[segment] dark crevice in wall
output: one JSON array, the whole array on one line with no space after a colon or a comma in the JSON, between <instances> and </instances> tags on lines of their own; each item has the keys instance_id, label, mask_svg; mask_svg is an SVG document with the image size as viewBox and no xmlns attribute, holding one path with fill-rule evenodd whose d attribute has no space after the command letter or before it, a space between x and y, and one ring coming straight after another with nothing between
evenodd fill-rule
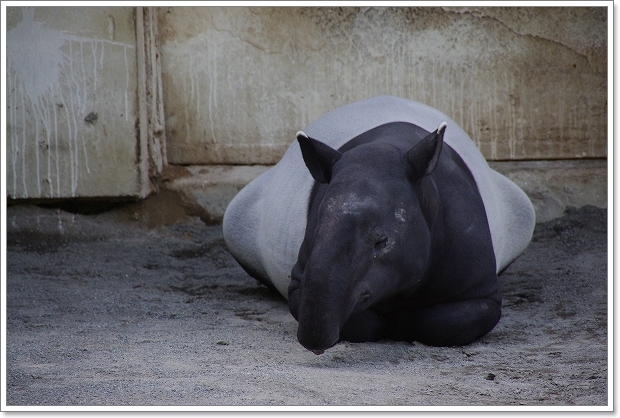
<instances>
[{"instance_id":1,"label":"dark crevice in wall","mask_svg":"<svg viewBox=\"0 0 620 418\"><path fill-rule=\"evenodd\" d=\"M61 199L9 199L7 201L7 206L27 205L31 205L46 209L59 209L68 213L86 215L96 215L112 211L137 201L133 198L83 198Z\"/></svg>"}]
</instances>

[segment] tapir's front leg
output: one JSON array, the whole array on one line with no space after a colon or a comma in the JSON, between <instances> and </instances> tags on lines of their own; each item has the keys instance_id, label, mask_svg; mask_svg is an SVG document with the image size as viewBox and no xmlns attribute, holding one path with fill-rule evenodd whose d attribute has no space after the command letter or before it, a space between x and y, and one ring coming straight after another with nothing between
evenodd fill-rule
<instances>
[{"instance_id":1,"label":"tapir's front leg","mask_svg":"<svg viewBox=\"0 0 620 418\"><path fill-rule=\"evenodd\" d=\"M387 330L384 316L370 310L366 310L352 315L351 316L344 325L340 332L340 341L359 342L378 341L389 337Z\"/></svg>"},{"instance_id":2,"label":"tapir's front leg","mask_svg":"<svg viewBox=\"0 0 620 418\"><path fill-rule=\"evenodd\" d=\"M428 345L437 346L443 346L466 345L482 337L492 330L499 321L501 316L501 298L498 293L486 298L442 303L431 306L410 311L403 311L390 314L388 323L390 339L406 341L418 341Z\"/></svg>"}]
</instances>

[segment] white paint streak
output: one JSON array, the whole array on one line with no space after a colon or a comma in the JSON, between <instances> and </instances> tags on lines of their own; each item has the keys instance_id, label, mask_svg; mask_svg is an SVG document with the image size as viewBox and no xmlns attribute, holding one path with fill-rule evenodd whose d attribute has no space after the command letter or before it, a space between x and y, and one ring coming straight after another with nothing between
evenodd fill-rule
<instances>
[{"instance_id":1,"label":"white paint streak","mask_svg":"<svg viewBox=\"0 0 620 418\"><path fill-rule=\"evenodd\" d=\"M39 124L35 122L35 130L34 143L36 163L36 174L37 184L36 182L38 195L39 197L41 194L41 187L40 164L39 145L38 141L39 135ZM37 113L35 105L34 107L35 113Z\"/></svg>"},{"instance_id":2,"label":"white paint streak","mask_svg":"<svg viewBox=\"0 0 620 418\"><path fill-rule=\"evenodd\" d=\"M185 132L186 136L185 140L189 143L191 139L190 134L190 126L189 119L190 115L189 112L184 112L185 120ZM182 83L183 88L184 96L187 97L187 79L184 78L184 79Z\"/></svg>"},{"instance_id":3,"label":"white paint streak","mask_svg":"<svg viewBox=\"0 0 620 418\"><path fill-rule=\"evenodd\" d=\"M19 69L18 73L24 90L31 102L35 102L38 98L47 93L52 85L60 79L62 56L60 48L64 42L58 35L57 31L45 27L42 23L34 21L34 8L23 8L23 20L15 27L7 32L7 63L9 68Z\"/></svg>"},{"instance_id":4,"label":"white paint streak","mask_svg":"<svg viewBox=\"0 0 620 418\"><path fill-rule=\"evenodd\" d=\"M72 41L69 42L70 56L69 72L70 78L69 90L70 88L69 101L70 105L67 110L69 131L70 131L69 139L71 160L71 196L75 198L77 186L77 180L79 165L77 146L77 139L78 129L76 117L76 112L77 102L79 98L77 90L78 90L74 73ZM73 130L71 127L73 124Z\"/></svg>"},{"instance_id":5,"label":"white paint streak","mask_svg":"<svg viewBox=\"0 0 620 418\"><path fill-rule=\"evenodd\" d=\"M100 115L105 112L91 107L102 94L99 84L103 81L100 75L110 54L125 65L125 90L119 94L124 94L124 120L130 122L131 78L133 74L127 52L136 48L130 44L81 36L49 28L44 23L34 20L34 8L23 8L23 20L7 32L7 81L10 86L7 96L10 131L9 140L12 153L9 161L13 187L8 194L14 198L76 196L80 182L80 175L92 174L90 159L93 154L93 145L88 141L95 136L99 137L100 131L90 132L97 127L87 125L83 120L88 113L94 111ZM122 78L122 66L116 71ZM113 47L107 50L106 45Z\"/></svg>"},{"instance_id":6,"label":"white paint streak","mask_svg":"<svg viewBox=\"0 0 620 418\"><path fill-rule=\"evenodd\" d=\"M13 191L17 190L17 141L18 143L16 125L15 99L15 95L10 95L8 98L10 104L10 109L9 116L11 123L11 156L13 179ZM14 80L17 75L13 72L9 72L8 77L7 77L9 81L8 86L8 91L13 91L16 84ZM11 75L15 75L12 78Z\"/></svg>"},{"instance_id":7,"label":"white paint streak","mask_svg":"<svg viewBox=\"0 0 620 418\"><path fill-rule=\"evenodd\" d=\"M29 197L26 181L27 177L26 172L26 146L27 140L26 135L26 131L25 129L21 131L23 136L22 141L22 180L25 198ZM26 112L24 96L21 96L22 121L22 126L26 126Z\"/></svg>"},{"instance_id":8,"label":"white paint streak","mask_svg":"<svg viewBox=\"0 0 620 418\"><path fill-rule=\"evenodd\" d=\"M52 106L54 110L54 134L55 142L56 164L56 172L57 192L57 196L60 197L61 195L60 166L58 158L59 158L59 146L58 127L58 123L57 106L52 102Z\"/></svg>"},{"instance_id":9,"label":"white paint streak","mask_svg":"<svg viewBox=\"0 0 620 418\"><path fill-rule=\"evenodd\" d=\"M97 42L92 42L91 44L91 48L93 63L93 73L94 79L93 86L95 93L97 90L97 61L96 57L97 47Z\"/></svg>"},{"instance_id":10,"label":"white paint streak","mask_svg":"<svg viewBox=\"0 0 620 418\"><path fill-rule=\"evenodd\" d=\"M102 69L103 69L104 56L105 48L105 42L101 42L101 53L99 63L99 68ZM127 71L127 68L126 69Z\"/></svg>"},{"instance_id":11,"label":"white paint streak","mask_svg":"<svg viewBox=\"0 0 620 418\"><path fill-rule=\"evenodd\" d=\"M201 101L200 92L202 90L200 82L200 76L198 72L194 73L193 72L193 77L197 78L196 79L195 85L196 85L195 93L196 97L195 99L196 107L196 111L199 116L201 115L200 108Z\"/></svg>"},{"instance_id":12,"label":"white paint streak","mask_svg":"<svg viewBox=\"0 0 620 418\"><path fill-rule=\"evenodd\" d=\"M212 136L213 144L218 142L215 135L214 124L213 111L213 107L217 107L217 74L216 59L213 59L217 56L216 43L212 41L211 45L212 53L214 58L209 60L211 64L212 71L208 71L209 75L210 88L209 91L209 109L210 127Z\"/></svg>"},{"instance_id":13,"label":"white paint streak","mask_svg":"<svg viewBox=\"0 0 620 418\"><path fill-rule=\"evenodd\" d=\"M115 20L113 16L108 16L108 21L107 28L108 36L110 41L113 41L115 32Z\"/></svg>"},{"instance_id":14,"label":"white paint streak","mask_svg":"<svg viewBox=\"0 0 620 418\"><path fill-rule=\"evenodd\" d=\"M84 166L86 174L91 173L89 158L89 137L83 120L87 113L96 109L89 109L100 81L98 69L103 69L106 56L106 43L119 48L125 61L125 120L129 121L130 68L126 49L133 49L134 45L79 36L48 28L43 23L34 20L34 8L23 8L23 19L7 33L7 43L8 119L10 126L11 157L9 161L13 187L9 194L18 198L36 197L75 196L78 188L80 171ZM33 185L38 195L30 195ZM63 190L64 180L68 175L67 185ZM89 57L93 65L88 65ZM45 151L45 157L40 156Z\"/></svg>"},{"instance_id":15,"label":"white paint streak","mask_svg":"<svg viewBox=\"0 0 620 418\"><path fill-rule=\"evenodd\" d=\"M86 94L87 90L86 83L87 80L84 65L85 58L83 48L83 42L79 42L80 48L80 57L79 61L81 66L81 74L82 94L82 98L80 102L80 110L82 114L85 110L86 98Z\"/></svg>"},{"instance_id":16,"label":"white paint streak","mask_svg":"<svg viewBox=\"0 0 620 418\"><path fill-rule=\"evenodd\" d=\"M129 69L127 57L127 52L126 48L123 49L124 57L126 74L126 78L125 95L124 93L125 99L125 120L128 121L128 112L129 114L128 107L128 95L129 91L130 79Z\"/></svg>"},{"instance_id":17,"label":"white paint streak","mask_svg":"<svg viewBox=\"0 0 620 418\"><path fill-rule=\"evenodd\" d=\"M65 110L66 120L66 125L68 132L68 138L67 142L69 147L70 167L70 190L73 191L74 189L74 185L75 181L74 177L75 173L75 165L73 149L72 145L73 141L72 142L73 135L72 122L70 116L71 109L66 105L62 108ZM64 96L62 102L65 103Z\"/></svg>"},{"instance_id":18,"label":"white paint streak","mask_svg":"<svg viewBox=\"0 0 620 418\"><path fill-rule=\"evenodd\" d=\"M189 82L189 94L188 99L187 101L188 105L195 105L194 93L196 89L195 84L195 71L190 71L189 78L188 76ZM194 56L192 53L189 57L189 66L191 70L195 67L194 60ZM200 116L200 112L197 110L198 117Z\"/></svg>"},{"instance_id":19,"label":"white paint streak","mask_svg":"<svg viewBox=\"0 0 620 418\"><path fill-rule=\"evenodd\" d=\"M51 125L51 119L49 101L45 99L46 102L42 109L44 114L45 127L46 133L46 140L47 162L47 172L46 181L48 185L50 197L53 197L53 189L51 171L51 138L52 134Z\"/></svg>"}]
</instances>

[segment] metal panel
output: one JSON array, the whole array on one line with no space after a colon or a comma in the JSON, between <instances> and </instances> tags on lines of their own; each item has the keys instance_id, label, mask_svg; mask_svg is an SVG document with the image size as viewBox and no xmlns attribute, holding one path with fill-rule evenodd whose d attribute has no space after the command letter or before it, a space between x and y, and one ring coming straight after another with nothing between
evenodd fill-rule
<instances>
[{"instance_id":1,"label":"metal panel","mask_svg":"<svg viewBox=\"0 0 620 418\"><path fill-rule=\"evenodd\" d=\"M147 70L139 79L137 55L151 39L136 44L135 8L127 7L8 7L7 16L7 195L12 198L118 197L143 197L151 190L149 166L151 160L148 147L141 146L149 140L139 135L140 109L146 106L146 90L137 88L147 82ZM149 66L142 52L141 68Z\"/></svg>"}]
</instances>

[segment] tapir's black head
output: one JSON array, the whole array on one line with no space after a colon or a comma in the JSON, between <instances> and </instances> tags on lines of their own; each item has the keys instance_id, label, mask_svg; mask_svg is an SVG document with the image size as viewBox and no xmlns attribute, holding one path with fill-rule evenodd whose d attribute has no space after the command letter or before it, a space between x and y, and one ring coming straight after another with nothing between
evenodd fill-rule
<instances>
[{"instance_id":1,"label":"tapir's black head","mask_svg":"<svg viewBox=\"0 0 620 418\"><path fill-rule=\"evenodd\" d=\"M291 310L299 322L298 340L307 349L320 353L338 342L342 328L351 316L409 287L422 277L427 267L430 251L430 235L428 225L422 212L417 191L420 180L435 170L442 147L445 123L438 130L430 134L405 152L393 145L381 142L371 142L342 153L300 132L297 137L305 163L313 177L324 189L313 221L308 223L304 244L305 251L303 271L293 272L293 280L289 288L289 299Z\"/></svg>"}]
</instances>

